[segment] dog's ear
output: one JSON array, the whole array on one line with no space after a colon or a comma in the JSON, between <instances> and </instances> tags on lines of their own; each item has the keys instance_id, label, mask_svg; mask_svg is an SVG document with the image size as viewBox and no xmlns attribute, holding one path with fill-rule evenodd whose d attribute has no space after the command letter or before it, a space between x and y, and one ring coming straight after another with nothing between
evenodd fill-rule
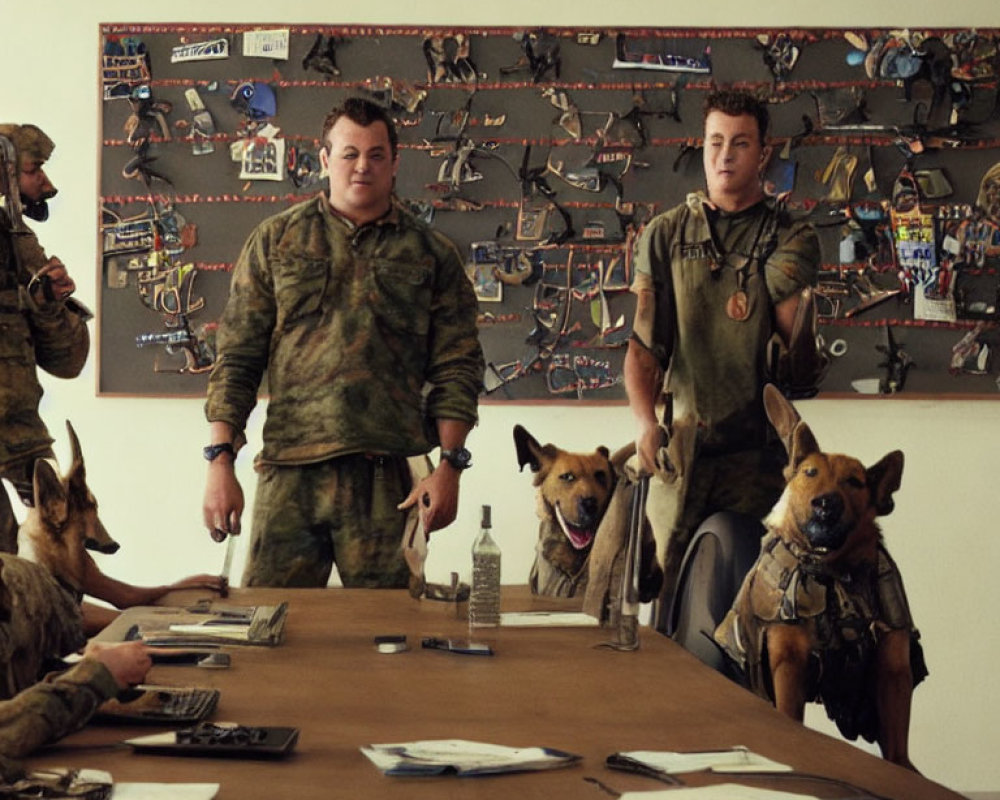
<instances>
[{"instance_id":1,"label":"dog's ear","mask_svg":"<svg viewBox=\"0 0 1000 800\"><path fill-rule=\"evenodd\" d=\"M49 462L40 459L35 462L33 478L34 504L44 519L58 525L65 524L68 514L68 499L66 490L55 470Z\"/></svg>"},{"instance_id":2,"label":"dog's ear","mask_svg":"<svg viewBox=\"0 0 1000 800\"><path fill-rule=\"evenodd\" d=\"M519 424L514 427L513 433L519 466L522 471L526 465L530 466L531 471L537 473L543 468L543 460L551 460L555 455L555 448L551 445L541 446L533 436Z\"/></svg>"},{"instance_id":3,"label":"dog's ear","mask_svg":"<svg viewBox=\"0 0 1000 800\"><path fill-rule=\"evenodd\" d=\"M806 457L820 449L814 436L806 423L802 419L790 401L772 384L765 384L763 395L766 414L784 446L789 458L789 462L784 474L788 479L791 474Z\"/></svg>"},{"instance_id":4,"label":"dog's ear","mask_svg":"<svg viewBox=\"0 0 1000 800\"><path fill-rule=\"evenodd\" d=\"M763 396L766 415L777 433L788 454L791 455L792 449L792 436L796 426L801 422L801 417L788 399L771 383L764 385Z\"/></svg>"},{"instance_id":5,"label":"dog's ear","mask_svg":"<svg viewBox=\"0 0 1000 800\"><path fill-rule=\"evenodd\" d=\"M871 495L871 502L878 516L890 514L894 508L893 493L900 488L904 461L904 457L901 451L896 450L889 453L877 463L866 470L867 481Z\"/></svg>"},{"instance_id":6,"label":"dog's ear","mask_svg":"<svg viewBox=\"0 0 1000 800\"><path fill-rule=\"evenodd\" d=\"M79 440L71 423L67 420L66 425L71 447L71 453L72 459L69 471L67 475L70 480L78 480L85 484L85 465Z\"/></svg>"},{"instance_id":7,"label":"dog's ear","mask_svg":"<svg viewBox=\"0 0 1000 800\"><path fill-rule=\"evenodd\" d=\"M799 422L794 428L791 434L791 440L788 446L789 462L785 473L793 472L805 458L812 454L821 451L809 427L803 422Z\"/></svg>"},{"instance_id":8,"label":"dog's ear","mask_svg":"<svg viewBox=\"0 0 1000 800\"><path fill-rule=\"evenodd\" d=\"M602 446L598 446L596 452L597 452L610 461L610 453L609 449L605 446L601 445Z\"/></svg>"}]
</instances>

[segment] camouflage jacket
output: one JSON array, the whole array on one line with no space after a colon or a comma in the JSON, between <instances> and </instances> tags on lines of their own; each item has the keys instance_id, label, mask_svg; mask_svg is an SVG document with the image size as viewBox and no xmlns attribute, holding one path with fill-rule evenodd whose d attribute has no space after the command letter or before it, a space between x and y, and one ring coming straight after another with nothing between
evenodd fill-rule
<instances>
[{"instance_id":1,"label":"camouflage jacket","mask_svg":"<svg viewBox=\"0 0 1000 800\"><path fill-rule=\"evenodd\" d=\"M0 698L9 698L36 682L53 663L84 646L86 642L79 599L54 578L47 569L31 561L6 553L0 553Z\"/></svg>"},{"instance_id":2,"label":"camouflage jacket","mask_svg":"<svg viewBox=\"0 0 1000 800\"><path fill-rule=\"evenodd\" d=\"M454 245L398 207L383 219L356 228L332 211L323 194L264 221L248 238L234 270L228 302L217 335L218 358L209 382L206 415L209 421L223 420L242 432L266 367L269 398L260 462L299 465L349 453L368 452L408 456L428 452L437 442L435 419L454 419L475 423L484 364L476 328L477 302Z\"/></svg>"},{"instance_id":3,"label":"camouflage jacket","mask_svg":"<svg viewBox=\"0 0 1000 800\"><path fill-rule=\"evenodd\" d=\"M700 450L721 453L758 447L765 442L768 430L761 394L767 375L767 345L775 329L774 306L815 282L819 258L818 238L809 224L795 222L767 200L735 214L716 212L710 223L706 197L694 192L680 205L649 222L636 248L635 293L652 287L656 297L651 342L644 342L668 370L665 389L673 394L675 418L689 417L696 425ZM727 303L741 288L746 293L746 318L737 320L727 314Z\"/></svg>"},{"instance_id":4,"label":"camouflage jacket","mask_svg":"<svg viewBox=\"0 0 1000 800\"><path fill-rule=\"evenodd\" d=\"M70 378L77 376L85 364L89 350L89 334L86 322L91 318L90 312L73 299L36 304L26 288L31 278L49 260L32 233L11 233L7 228L5 219L0 213L0 471L11 462L45 453L53 441L38 413L42 390L37 373L39 367L57 377Z\"/></svg>"},{"instance_id":5,"label":"camouflage jacket","mask_svg":"<svg viewBox=\"0 0 1000 800\"><path fill-rule=\"evenodd\" d=\"M114 696L118 688L111 674L103 664L88 657L66 672L50 674L45 680L26 689L12 699L0 703L0 775L6 783L17 780L24 775L24 765L17 761L43 745L56 740L83 727L100 704Z\"/></svg>"}]
</instances>

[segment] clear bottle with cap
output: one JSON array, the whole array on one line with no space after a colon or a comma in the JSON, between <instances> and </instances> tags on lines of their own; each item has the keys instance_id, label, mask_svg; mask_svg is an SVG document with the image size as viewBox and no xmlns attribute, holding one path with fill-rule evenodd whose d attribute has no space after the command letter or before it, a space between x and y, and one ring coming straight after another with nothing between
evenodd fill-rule
<instances>
[{"instance_id":1,"label":"clear bottle with cap","mask_svg":"<svg viewBox=\"0 0 1000 800\"><path fill-rule=\"evenodd\" d=\"M491 506L485 504L482 508L481 528L472 548L473 569L471 591L469 602L469 622L471 627L494 627L500 624L500 589L501 551L491 533Z\"/></svg>"}]
</instances>

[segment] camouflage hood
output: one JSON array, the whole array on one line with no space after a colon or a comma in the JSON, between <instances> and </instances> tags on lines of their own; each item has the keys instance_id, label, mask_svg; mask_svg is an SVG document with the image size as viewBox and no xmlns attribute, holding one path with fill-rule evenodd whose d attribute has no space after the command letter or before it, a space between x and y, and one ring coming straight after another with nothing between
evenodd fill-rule
<instances>
[{"instance_id":1,"label":"camouflage hood","mask_svg":"<svg viewBox=\"0 0 1000 800\"><path fill-rule=\"evenodd\" d=\"M0 125L0 135L6 136L13 144L19 156L21 168L31 163L43 164L50 158L55 146L54 142L37 126L30 124L20 125L8 123Z\"/></svg>"},{"instance_id":2,"label":"camouflage hood","mask_svg":"<svg viewBox=\"0 0 1000 800\"><path fill-rule=\"evenodd\" d=\"M17 164L21 171L29 170L39 167L48 160L55 146L54 142L37 126L30 124L19 125L18 124L0 124L0 134L10 140L17 153ZM24 214L34 220L43 221L47 219L49 214L47 201L57 194L58 190L48 181L48 188L35 198L21 197Z\"/></svg>"}]
</instances>

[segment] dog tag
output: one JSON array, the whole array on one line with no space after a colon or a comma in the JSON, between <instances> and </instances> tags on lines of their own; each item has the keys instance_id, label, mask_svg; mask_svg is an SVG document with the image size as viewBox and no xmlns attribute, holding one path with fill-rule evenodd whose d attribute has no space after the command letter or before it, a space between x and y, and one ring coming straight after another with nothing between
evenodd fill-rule
<instances>
[{"instance_id":1,"label":"dog tag","mask_svg":"<svg viewBox=\"0 0 1000 800\"><path fill-rule=\"evenodd\" d=\"M736 321L743 321L747 319L749 315L749 305L747 293L742 290L738 290L731 295L727 300L725 309L727 316Z\"/></svg>"}]
</instances>

